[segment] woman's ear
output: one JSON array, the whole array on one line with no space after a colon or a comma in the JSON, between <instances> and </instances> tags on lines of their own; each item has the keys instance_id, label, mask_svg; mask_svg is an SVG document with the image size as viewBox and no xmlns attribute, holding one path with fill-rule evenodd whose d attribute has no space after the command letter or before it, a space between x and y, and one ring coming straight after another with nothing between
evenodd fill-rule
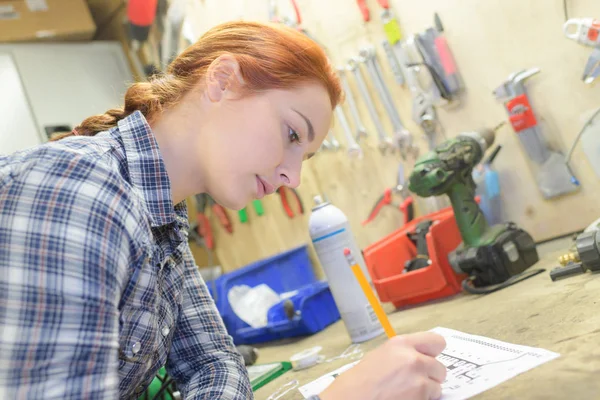
<instances>
[{"instance_id":1,"label":"woman's ear","mask_svg":"<svg viewBox=\"0 0 600 400\"><path fill-rule=\"evenodd\" d=\"M235 57L228 54L217 57L209 66L206 77L206 86L209 99L214 102L221 101L227 91L237 91L244 83L239 64Z\"/></svg>"}]
</instances>

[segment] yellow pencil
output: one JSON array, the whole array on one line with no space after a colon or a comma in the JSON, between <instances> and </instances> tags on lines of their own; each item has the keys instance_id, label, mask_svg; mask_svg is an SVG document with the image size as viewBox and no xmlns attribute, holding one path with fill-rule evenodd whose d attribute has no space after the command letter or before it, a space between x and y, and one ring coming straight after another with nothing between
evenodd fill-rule
<instances>
[{"instance_id":1,"label":"yellow pencil","mask_svg":"<svg viewBox=\"0 0 600 400\"><path fill-rule=\"evenodd\" d=\"M349 248L344 248L344 254L361 288L365 294L383 328L388 338L393 338L396 334L389 321L380 303L361 269L359 264L355 262L354 258Z\"/></svg>"}]
</instances>

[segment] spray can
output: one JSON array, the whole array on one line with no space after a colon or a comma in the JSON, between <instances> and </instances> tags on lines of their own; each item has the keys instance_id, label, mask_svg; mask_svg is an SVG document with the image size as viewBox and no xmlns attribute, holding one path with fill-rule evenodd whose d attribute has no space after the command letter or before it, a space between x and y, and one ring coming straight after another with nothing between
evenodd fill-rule
<instances>
[{"instance_id":1,"label":"spray can","mask_svg":"<svg viewBox=\"0 0 600 400\"><path fill-rule=\"evenodd\" d=\"M365 262L352 233L348 220L342 211L328 202L324 201L320 195L314 198L315 205L309 220L309 230L313 245L325 273L335 302L351 339L353 343L360 343L381 335L384 331L374 311L349 266L344 254L344 249L349 248L355 256L365 276L369 277Z\"/></svg>"}]
</instances>

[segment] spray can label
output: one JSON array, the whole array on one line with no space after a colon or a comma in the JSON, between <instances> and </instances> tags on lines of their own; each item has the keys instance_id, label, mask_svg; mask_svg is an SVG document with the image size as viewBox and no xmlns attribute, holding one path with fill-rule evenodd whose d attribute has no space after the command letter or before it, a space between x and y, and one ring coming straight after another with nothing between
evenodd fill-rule
<instances>
[{"instance_id":1,"label":"spray can label","mask_svg":"<svg viewBox=\"0 0 600 400\"><path fill-rule=\"evenodd\" d=\"M352 239L351 234L346 228L341 228L314 238L313 242L316 252L328 278L329 286L343 321L353 342L360 342L368 340L382 333L383 329L359 284L353 274L343 252L344 248L349 247L355 255L360 256L360 251ZM359 262L361 269L366 270L361 256ZM368 276L367 271L362 271Z\"/></svg>"}]
</instances>

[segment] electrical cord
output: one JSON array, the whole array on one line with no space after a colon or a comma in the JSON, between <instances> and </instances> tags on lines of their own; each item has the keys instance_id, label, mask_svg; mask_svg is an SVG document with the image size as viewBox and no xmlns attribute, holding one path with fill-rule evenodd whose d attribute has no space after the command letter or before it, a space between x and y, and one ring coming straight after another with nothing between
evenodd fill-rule
<instances>
[{"instance_id":1,"label":"electrical cord","mask_svg":"<svg viewBox=\"0 0 600 400\"><path fill-rule=\"evenodd\" d=\"M572 171L569 163L573 153L576 146L580 140L587 127L591 125L594 120L600 113L600 108L598 108L593 114L585 123L577 135L570 148L565 158L565 163L568 170L571 176L575 176Z\"/></svg>"},{"instance_id":2,"label":"electrical cord","mask_svg":"<svg viewBox=\"0 0 600 400\"><path fill-rule=\"evenodd\" d=\"M476 278L472 276L462 281L462 288L467 292L473 294L489 294L507 287L532 277L546 271L543 269L535 269L530 271L525 271L511 277L507 280L499 284L492 285L481 287L475 287L469 284L471 282Z\"/></svg>"},{"instance_id":3,"label":"electrical cord","mask_svg":"<svg viewBox=\"0 0 600 400\"><path fill-rule=\"evenodd\" d=\"M565 22L568 21L568 15L567 0L563 0L563 10L565 21Z\"/></svg>"}]
</instances>

